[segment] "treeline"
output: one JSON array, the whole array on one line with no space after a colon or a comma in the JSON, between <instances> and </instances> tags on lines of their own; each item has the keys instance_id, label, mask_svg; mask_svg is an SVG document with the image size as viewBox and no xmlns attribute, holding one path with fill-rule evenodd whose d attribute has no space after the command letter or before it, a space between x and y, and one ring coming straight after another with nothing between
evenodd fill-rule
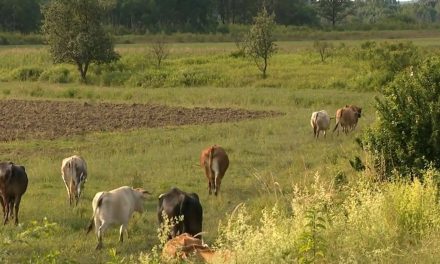
<instances>
[{"instance_id":1,"label":"treeline","mask_svg":"<svg viewBox=\"0 0 440 264\"><path fill-rule=\"evenodd\" d=\"M214 32L227 33L231 24L250 24L252 19L264 5L269 12L274 12L277 24L284 25L303 26L322 29L331 28L356 30L381 29L399 29L416 28L429 26L434 27L440 24L440 1L428 0L421 0L414 2L400 2L396 0L267 0L71 0L75 1L98 1L103 7L105 25L115 34L139 34L163 32L167 33L182 32L210 33ZM49 0L0 0L0 31L5 31L26 33L39 32L42 18L41 9Z\"/></svg>"}]
</instances>

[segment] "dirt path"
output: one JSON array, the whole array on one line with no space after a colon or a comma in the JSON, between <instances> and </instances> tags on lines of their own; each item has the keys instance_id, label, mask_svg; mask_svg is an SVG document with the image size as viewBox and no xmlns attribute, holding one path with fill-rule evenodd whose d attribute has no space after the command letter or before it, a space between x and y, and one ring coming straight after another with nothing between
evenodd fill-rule
<instances>
[{"instance_id":1,"label":"dirt path","mask_svg":"<svg viewBox=\"0 0 440 264\"><path fill-rule=\"evenodd\" d=\"M251 111L239 109L223 108L198 108L170 107L162 105L122 104L100 103L95 104L71 102L43 101L0 100L0 141L8 141L20 139L50 139L95 131L120 131L144 127L157 127L232 122L250 119L271 117L280 115L283 113L271 111Z\"/></svg>"}]
</instances>

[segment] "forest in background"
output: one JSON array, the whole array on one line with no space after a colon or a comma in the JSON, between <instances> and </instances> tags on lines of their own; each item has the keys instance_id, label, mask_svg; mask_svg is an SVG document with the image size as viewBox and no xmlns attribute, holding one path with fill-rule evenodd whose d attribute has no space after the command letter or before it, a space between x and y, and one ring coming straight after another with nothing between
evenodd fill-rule
<instances>
[{"instance_id":1,"label":"forest in background","mask_svg":"<svg viewBox=\"0 0 440 264\"><path fill-rule=\"evenodd\" d=\"M104 22L107 29L116 35L187 32L196 33L229 33L231 26L239 24L244 25L252 23L252 19L263 6L275 14L277 25L295 26L299 29L342 30L368 30L438 28L440 20L440 1L424 0L405 2L401 2L397 0L303 0L100 0L101 4L105 9ZM42 19L41 9L49 0L0 0L0 31L26 33L39 33Z\"/></svg>"}]
</instances>

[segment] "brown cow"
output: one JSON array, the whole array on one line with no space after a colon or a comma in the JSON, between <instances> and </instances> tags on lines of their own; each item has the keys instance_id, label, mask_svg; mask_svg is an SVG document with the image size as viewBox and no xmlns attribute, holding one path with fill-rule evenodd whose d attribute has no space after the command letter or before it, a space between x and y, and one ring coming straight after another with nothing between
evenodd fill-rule
<instances>
[{"instance_id":1,"label":"brown cow","mask_svg":"<svg viewBox=\"0 0 440 264\"><path fill-rule=\"evenodd\" d=\"M212 194L212 188L216 196L220 189L221 182L227 169L229 165L229 161L228 156L223 148L217 145L212 146L207 148L202 151L200 158L200 164L203 169L204 167L206 177L208 178L208 186L209 194Z\"/></svg>"},{"instance_id":2,"label":"brown cow","mask_svg":"<svg viewBox=\"0 0 440 264\"><path fill-rule=\"evenodd\" d=\"M3 209L4 217L4 225L8 222L8 216L14 217L13 210L15 207L15 224L17 225L19 221L18 220L19 205L20 205L22 195L26 192L28 184L28 178L24 166L17 165L11 162L0 162L0 193L1 197L0 201L2 205Z\"/></svg>"},{"instance_id":3,"label":"brown cow","mask_svg":"<svg viewBox=\"0 0 440 264\"><path fill-rule=\"evenodd\" d=\"M214 263L228 263L232 255L230 251L215 251L207 246L203 244L202 240L193 237L187 233L184 233L168 241L164 246L162 253L162 257L164 261L168 261L174 259L189 260L189 256L194 256L199 262Z\"/></svg>"},{"instance_id":4,"label":"brown cow","mask_svg":"<svg viewBox=\"0 0 440 264\"><path fill-rule=\"evenodd\" d=\"M345 107L341 108L336 111L336 124L334 130L333 128L333 132L338 129L338 136L339 134L339 130L338 128L339 124L341 125L343 132L347 134L350 131L354 130L357 124L358 120L361 116L362 108L358 107L354 105L346 105Z\"/></svg>"}]
</instances>

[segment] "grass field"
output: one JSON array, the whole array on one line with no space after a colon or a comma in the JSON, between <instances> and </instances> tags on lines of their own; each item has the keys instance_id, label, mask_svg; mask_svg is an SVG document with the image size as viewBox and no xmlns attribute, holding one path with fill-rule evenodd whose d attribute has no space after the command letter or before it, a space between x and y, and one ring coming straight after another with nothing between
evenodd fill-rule
<instances>
[{"instance_id":1,"label":"grass field","mask_svg":"<svg viewBox=\"0 0 440 264\"><path fill-rule=\"evenodd\" d=\"M279 42L280 51L270 63L268 79L261 79L252 63L243 59L230 58L229 53L235 49L233 43L173 44L171 56L164 67L166 71L185 69L203 71L222 78L199 85L154 88L129 86L128 82L120 85L107 86L102 83L83 85L74 80L64 84L40 80L23 82L4 77L5 82L0 82L0 98L67 100L98 102L152 103L190 107L201 106L283 111L286 115L280 117L221 124L141 129L122 132L97 132L50 140L31 140L0 143L0 160L10 160L26 166L29 178L29 188L23 198L20 210L21 226L7 225L0 230L3 241L0 256L2 263L101 263L126 259L122 262L135 261L140 252L146 252L159 243L156 233L158 226L156 218L157 196L174 186L199 194L204 210L205 241L209 244L214 243L218 235L219 222L225 223L227 217L238 204L244 203L255 224L263 208L273 206L278 198L270 193L276 182L285 197L294 197L294 184L301 187L311 186L318 172L323 183L333 182L336 176L345 175L350 183L356 183L362 175L353 170L348 161L356 156L365 159L365 154L354 140L375 120L374 98L377 92L358 90L351 85L356 78L365 74L366 63L344 55L343 46L328 62L320 63L318 54L311 50L312 42ZM111 229L104 239L105 250L95 252L96 238L92 235L85 236L85 228L92 214L91 201L96 192L113 189L122 185L141 186L155 194L146 201L146 213L134 216L129 227L129 239L121 245L117 243L118 229ZM363 107L363 115L355 132L348 135L329 134L326 138L314 139L310 122L311 112L324 109L334 116L336 109L347 104L355 104ZM206 178L197 163L201 149L212 144L221 144L228 152L231 163L223 181L220 197L208 196ZM78 207L69 208L66 191L60 175L61 159L77 153L85 158L89 167L89 176L84 195ZM44 47L2 48L0 50L0 76L7 76L16 68L31 64L41 69L57 67L52 65ZM153 67L144 58L148 48L141 45L123 45L118 47L123 65L132 65L136 69L144 67L146 72ZM437 48L437 39L416 39L416 45ZM342 41L349 47L359 46L359 41ZM334 256L323 262L343 261ZM108 249L116 248L116 255L109 254ZM91 79L97 78L92 69ZM367 263L375 258L366 258Z\"/></svg>"}]
</instances>

